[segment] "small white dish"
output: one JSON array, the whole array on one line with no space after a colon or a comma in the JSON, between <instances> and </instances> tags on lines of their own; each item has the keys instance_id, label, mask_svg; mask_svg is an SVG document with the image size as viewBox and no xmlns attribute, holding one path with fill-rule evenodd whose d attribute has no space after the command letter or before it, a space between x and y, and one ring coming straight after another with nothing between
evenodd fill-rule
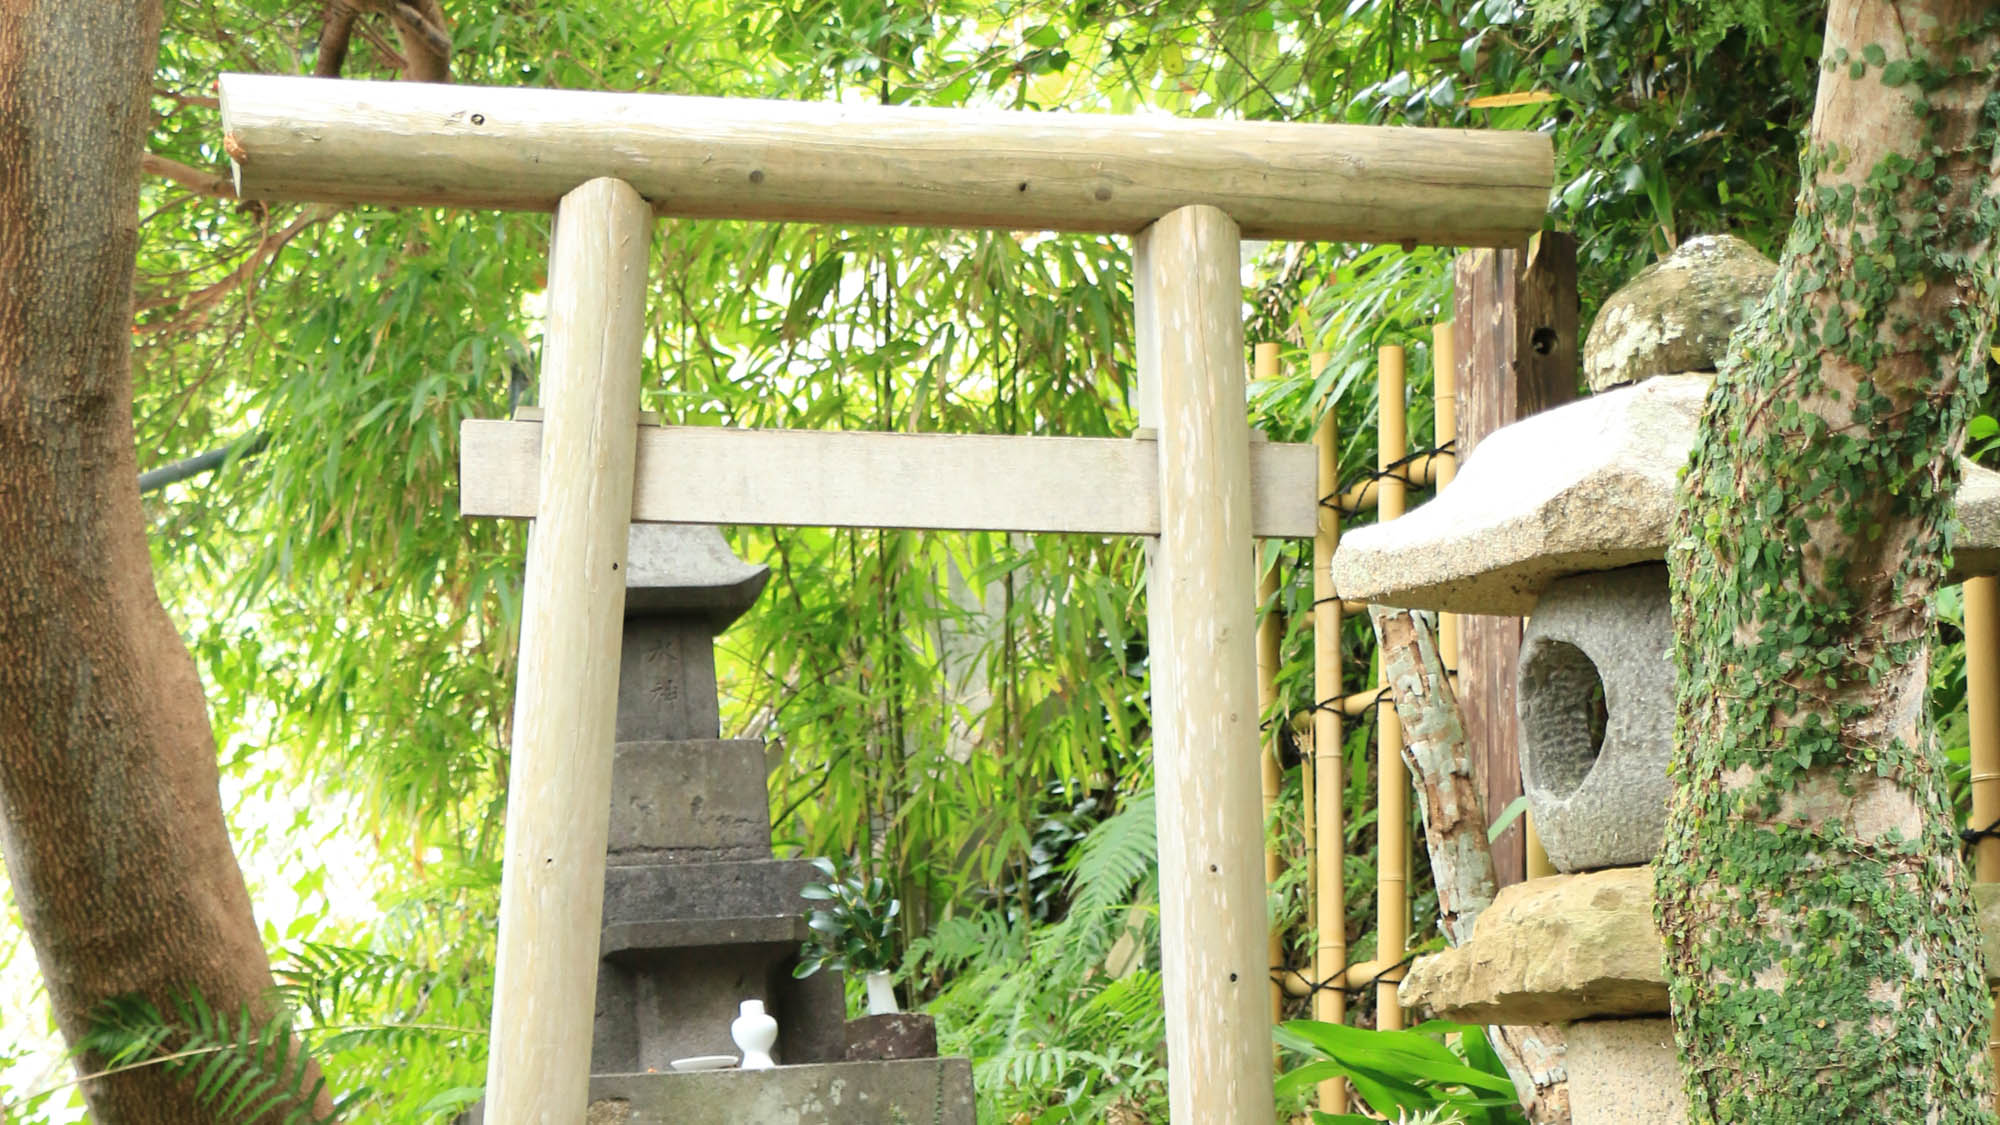
<instances>
[{"instance_id":1,"label":"small white dish","mask_svg":"<svg viewBox=\"0 0 2000 1125\"><path fill-rule=\"evenodd\" d=\"M736 1068L740 1059L733 1055L708 1055L689 1057L671 1060L670 1065L673 1070L679 1072L720 1070Z\"/></svg>"}]
</instances>

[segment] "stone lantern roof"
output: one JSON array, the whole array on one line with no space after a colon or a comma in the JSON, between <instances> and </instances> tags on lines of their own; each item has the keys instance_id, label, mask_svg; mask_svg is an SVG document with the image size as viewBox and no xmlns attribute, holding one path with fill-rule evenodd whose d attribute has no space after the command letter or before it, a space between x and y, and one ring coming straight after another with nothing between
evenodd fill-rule
<instances>
[{"instance_id":1,"label":"stone lantern roof","mask_svg":"<svg viewBox=\"0 0 2000 1125\"><path fill-rule=\"evenodd\" d=\"M1566 575L1613 569L1664 558L1676 516L1675 483L1688 460L1711 376L1681 375L1655 378L1529 417L1488 435L1465 461L1453 483L1405 517L1346 533L1332 562L1334 587L1344 599L1446 612L1526 615L1549 582ZM1958 501L1962 529L1955 546L1953 577L2000 571L2000 474L1966 463Z\"/></svg>"}]
</instances>

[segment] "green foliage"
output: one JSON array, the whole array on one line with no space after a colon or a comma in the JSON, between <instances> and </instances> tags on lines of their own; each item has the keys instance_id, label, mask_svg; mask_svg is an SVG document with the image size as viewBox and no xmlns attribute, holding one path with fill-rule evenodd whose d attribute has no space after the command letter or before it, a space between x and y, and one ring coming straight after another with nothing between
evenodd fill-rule
<instances>
[{"instance_id":1,"label":"green foliage","mask_svg":"<svg viewBox=\"0 0 2000 1125\"><path fill-rule=\"evenodd\" d=\"M1279 1100L1294 1100L1327 1080L1346 1079L1371 1115L1313 1112L1315 1123L1358 1123L1373 1120L1444 1120L1476 1125L1525 1125L1526 1118L1517 1103L1514 1086L1480 1028L1433 1021L1405 1030L1370 1030L1310 1020L1292 1020L1276 1031L1278 1042L1311 1060L1286 1071L1276 1083Z\"/></svg>"},{"instance_id":2,"label":"green foliage","mask_svg":"<svg viewBox=\"0 0 2000 1125\"><path fill-rule=\"evenodd\" d=\"M1163 1121L1166 1095L1156 909L1144 904L1157 900L1153 801L1148 787L1091 830L1070 864L1071 908L1064 918L1039 926L1001 905L942 920L910 949L911 973L943 982L929 1008L939 1021L941 1047L973 1057L982 1120L1057 1122L1105 1120L1113 1106Z\"/></svg>"},{"instance_id":3,"label":"green foliage","mask_svg":"<svg viewBox=\"0 0 2000 1125\"><path fill-rule=\"evenodd\" d=\"M809 925L812 932L794 972L797 977L809 976L824 967L864 974L892 969L895 958L895 920L901 908L884 879L843 873L832 860L822 857L811 861L826 877L826 881L806 884L801 893L805 899L826 904L812 910Z\"/></svg>"},{"instance_id":4,"label":"green foliage","mask_svg":"<svg viewBox=\"0 0 2000 1125\"><path fill-rule=\"evenodd\" d=\"M312 1073L312 1056L296 1044L292 1020L283 1014L271 1019L257 1019L246 1009L233 1014L215 1011L196 993L175 997L169 1013L140 996L119 997L102 1004L80 1046L86 1058L103 1059L105 1071L154 1066L190 1083L198 1100L223 1122L279 1121L286 1125L313 1124L336 1119L317 1115L312 1106L326 1080Z\"/></svg>"}]
</instances>

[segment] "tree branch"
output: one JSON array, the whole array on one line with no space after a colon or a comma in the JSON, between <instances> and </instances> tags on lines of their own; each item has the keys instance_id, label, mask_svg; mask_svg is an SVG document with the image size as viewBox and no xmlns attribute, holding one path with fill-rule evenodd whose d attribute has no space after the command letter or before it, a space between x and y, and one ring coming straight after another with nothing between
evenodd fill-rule
<instances>
[{"instance_id":1,"label":"tree branch","mask_svg":"<svg viewBox=\"0 0 2000 1125\"><path fill-rule=\"evenodd\" d=\"M331 0L326 9L313 75L317 77L339 77L344 66L354 24L361 12L345 0Z\"/></svg>"},{"instance_id":2,"label":"tree branch","mask_svg":"<svg viewBox=\"0 0 2000 1125\"><path fill-rule=\"evenodd\" d=\"M326 10L314 71L317 77L339 77L350 50L351 38L357 31L383 51L385 56L400 63L403 78L417 81L450 82L451 40L448 23L438 0L329 0ZM396 29L403 48L400 57L376 37L361 20L367 14L385 14Z\"/></svg>"},{"instance_id":3,"label":"tree branch","mask_svg":"<svg viewBox=\"0 0 2000 1125\"><path fill-rule=\"evenodd\" d=\"M141 473L138 482L141 496L167 486L217 469L232 459L240 460L252 457L262 452L268 444L269 436L267 432L257 431L206 452Z\"/></svg>"},{"instance_id":4,"label":"tree branch","mask_svg":"<svg viewBox=\"0 0 2000 1125\"><path fill-rule=\"evenodd\" d=\"M280 231L267 233L245 259L220 280L183 297L157 296L138 299L134 305L134 313L175 306L175 314L168 324L145 326L155 330L177 326L206 311L252 278L260 265L309 227L330 217L337 209L322 205L309 209Z\"/></svg>"},{"instance_id":5,"label":"tree branch","mask_svg":"<svg viewBox=\"0 0 2000 1125\"><path fill-rule=\"evenodd\" d=\"M235 200L239 198L231 176L204 171L153 153L147 153L142 156L142 170L145 174L169 179L201 196L218 199Z\"/></svg>"},{"instance_id":6,"label":"tree branch","mask_svg":"<svg viewBox=\"0 0 2000 1125\"><path fill-rule=\"evenodd\" d=\"M1404 732L1404 756L1418 792L1445 938L1455 947L1471 938L1477 917L1493 900L1497 886L1482 795L1460 711L1439 654L1430 620L1409 610L1369 606L1383 667ZM1490 1026L1489 1041L1506 1068L1529 1120L1537 1125L1569 1125L1570 1116L1563 1032L1554 1026Z\"/></svg>"}]
</instances>

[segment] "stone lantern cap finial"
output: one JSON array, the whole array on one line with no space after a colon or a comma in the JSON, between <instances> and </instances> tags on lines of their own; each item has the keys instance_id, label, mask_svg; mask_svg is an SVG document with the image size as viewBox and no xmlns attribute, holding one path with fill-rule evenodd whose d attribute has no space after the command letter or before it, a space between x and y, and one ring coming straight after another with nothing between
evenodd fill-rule
<instances>
[{"instance_id":1,"label":"stone lantern cap finial","mask_svg":"<svg viewBox=\"0 0 2000 1125\"><path fill-rule=\"evenodd\" d=\"M1346 533L1332 561L1334 586L1342 598L1446 612L1521 615L1530 612L1543 589L1558 577L1664 559L1677 512L1675 490L1678 472L1687 464L1711 376L1681 375L1656 378L1588 398L1519 421L1487 436L1466 460L1453 483L1405 517ZM1967 463L1957 500L1962 529L1954 550L1953 578L2000 572L2000 475Z\"/></svg>"},{"instance_id":2,"label":"stone lantern cap finial","mask_svg":"<svg viewBox=\"0 0 2000 1125\"><path fill-rule=\"evenodd\" d=\"M1777 266L1744 240L1727 234L1695 237L1681 243L1670 255L1640 272L1605 301L1592 325L1582 353L1587 385L1594 393L1661 375L1717 370L1734 330L1771 288Z\"/></svg>"}]
</instances>

